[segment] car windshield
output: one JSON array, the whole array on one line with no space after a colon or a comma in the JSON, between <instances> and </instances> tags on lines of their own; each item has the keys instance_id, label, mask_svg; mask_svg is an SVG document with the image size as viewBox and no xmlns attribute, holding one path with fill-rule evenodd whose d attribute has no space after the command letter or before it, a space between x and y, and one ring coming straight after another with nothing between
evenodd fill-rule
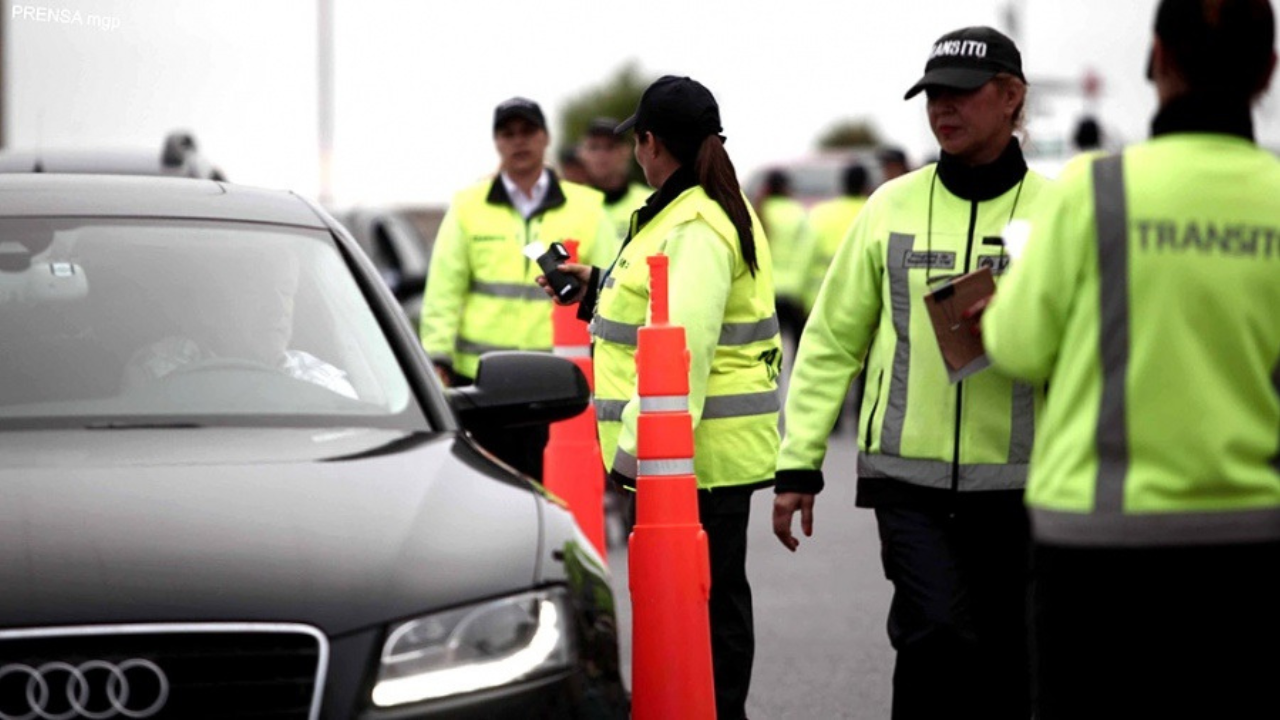
<instances>
[{"instance_id":1,"label":"car windshield","mask_svg":"<svg viewBox=\"0 0 1280 720\"><path fill-rule=\"evenodd\" d=\"M0 219L0 380L0 425L17 426L137 427L155 425L338 425L422 428L427 424L393 351L332 238L325 231L236 222L78 218Z\"/></svg>"}]
</instances>

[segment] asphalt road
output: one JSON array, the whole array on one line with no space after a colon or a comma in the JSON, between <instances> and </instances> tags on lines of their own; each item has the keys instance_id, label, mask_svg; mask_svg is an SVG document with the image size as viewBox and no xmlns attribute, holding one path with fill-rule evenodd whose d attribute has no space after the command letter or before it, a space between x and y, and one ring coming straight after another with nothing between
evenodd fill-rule
<instances>
[{"instance_id":1,"label":"asphalt road","mask_svg":"<svg viewBox=\"0 0 1280 720\"><path fill-rule=\"evenodd\" d=\"M754 719L880 719L889 717L893 655L884 630L891 589L882 572L874 517L870 511L855 508L854 442L850 428L833 438L824 469L827 483L815 507L815 535L802 541L795 555L787 551L771 533L772 491L756 493L753 502L749 543L748 573L753 586L757 651L747 715ZM609 554L623 635L623 664L630 676L630 610L625 549L616 546Z\"/></svg>"}]
</instances>

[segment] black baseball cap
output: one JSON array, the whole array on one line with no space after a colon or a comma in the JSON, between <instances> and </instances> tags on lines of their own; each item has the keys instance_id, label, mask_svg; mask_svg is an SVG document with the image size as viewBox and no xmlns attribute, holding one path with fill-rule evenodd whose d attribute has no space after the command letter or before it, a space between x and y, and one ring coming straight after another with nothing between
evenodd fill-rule
<instances>
[{"instance_id":1,"label":"black baseball cap","mask_svg":"<svg viewBox=\"0 0 1280 720\"><path fill-rule=\"evenodd\" d=\"M922 78L906 92L904 99L910 99L928 87L935 86L967 91L977 89L1000 73L1010 73L1026 83L1022 70L1021 56L1015 44L1009 37L990 27L976 26L954 31L943 36L933 45Z\"/></svg>"},{"instance_id":2,"label":"black baseball cap","mask_svg":"<svg viewBox=\"0 0 1280 720\"><path fill-rule=\"evenodd\" d=\"M585 132L585 136L592 137L606 136L614 139L616 135L616 130L619 124L615 118L605 117L596 117L590 121Z\"/></svg>"},{"instance_id":3,"label":"black baseball cap","mask_svg":"<svg viewBox=\"0 0 1280 720\"><path fill-rule=\"evenodd\" d=\"M616 127L615 133L620 134L632 129L652 133L662 138L678 156L695 150L707 136L722 133L718 102L707 88L689 77L663 76L651 84L644 92L635 113Z\"/></svg>"},{"instance_id":4,"label":"black baseball cap","mask_svg":"<svg viewBox=\"0 0 1280 720\"><path fill-rule=\"evenodd\" d=\"M493 127L495 131L508 121L515 118L523 118L540 129L546 130L546 121L540 106L534 101L521 97L514 97L500 103L495 109Z\"/></svg>"}]
</instances>

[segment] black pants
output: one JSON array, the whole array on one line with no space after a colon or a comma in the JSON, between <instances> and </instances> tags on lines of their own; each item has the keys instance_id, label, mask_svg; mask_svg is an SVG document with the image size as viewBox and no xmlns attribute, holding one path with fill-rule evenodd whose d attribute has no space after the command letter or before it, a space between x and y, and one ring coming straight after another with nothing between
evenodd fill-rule
<instances>
[{"instance_id":1,"label":"black pants","mask_svg":"<svg viewBox=\"0 0 1280 720\"><path fill-rule=\"evenodd\" d=\"M775 307L779 320L780 330L786 340L790 340L798 346L807 318L802 300L791 298L776 298Z\"/></svg>"},{"instance_id":2,"label":"black pants","mask_svg":"<svg viewBox=\"0 0 1280 720\"><path fill-rule=\"evenodd\" d=\"M755 647L751 590L746 573L747 535L751 493L742 491L698 492L700 520L708 538L711 579L709 614L717 720L742 720L745 716L745 704L749 690ZM634 492L630 511L634 518Z\"/></svg>"},{"instance_id":3,"label":"black pants","mask_svg":"<svg viewBox=\"0 0 1280 720\"><path fill-rule=\"evenodd\" d=\"M1034 632L1037 720L1132 718L1280 718L1280 696L1274 687L1280 672L1280 585L1275 573L1280 566L1280 542L1252 545L1138 549L1097 549L1036 546L1034 576Z\"/></svg>"},{"instance_id":4,"label":"black pants","mask_svg":"<svg viewBox=\"0 0 1280 720\"><path fill-rule=\"evenodd\" d=\"M884 569L895 588L887 626L891 643L897 652L892 715L895 720L953 718L1009 719L1026 720L1030 717L1030 668L1028 632L1029 531L1026 513L1017 494L1001 493L1001 499L965 498L965 502L912 505L898 504L876 508Z\"/></svg>"}]
</instances>

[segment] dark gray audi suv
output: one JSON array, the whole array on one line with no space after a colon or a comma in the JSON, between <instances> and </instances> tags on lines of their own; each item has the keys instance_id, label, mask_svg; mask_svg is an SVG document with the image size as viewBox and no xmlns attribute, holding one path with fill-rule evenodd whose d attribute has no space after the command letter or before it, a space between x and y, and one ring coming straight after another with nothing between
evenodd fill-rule
<instances>
[{"instance_id":1,"label":"dark gray audi suv","mask_svg":"<svg viewBox=\"0 0 1280 720\"><path fill-rule=\"evenodd\" d=\"M332 218L297 196L206 181L92 176L12 175L0 177L0 678L0 720L133 718L619 718L628 715L619 669L613 598L603 564L560 502L474 445L463 430L565 418L586 407L586 381L573 365L552 356L514 353L486 356L474 387L447 393L438 385L414 334L368 260Z\"/></svg>"}]
</instances>

